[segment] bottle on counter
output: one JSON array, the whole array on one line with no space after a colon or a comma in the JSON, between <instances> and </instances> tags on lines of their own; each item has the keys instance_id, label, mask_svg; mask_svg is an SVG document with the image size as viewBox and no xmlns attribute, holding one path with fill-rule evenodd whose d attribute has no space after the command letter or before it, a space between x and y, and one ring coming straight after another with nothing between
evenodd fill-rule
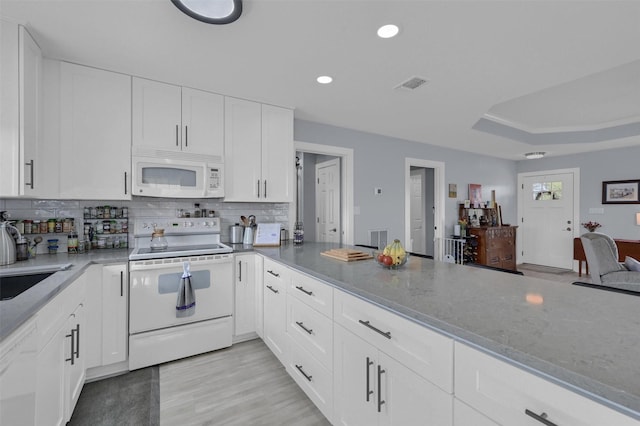
<instances>
[{"instance_id":1,"label":"bottle on counter","mask_svg":"<svg viewBox=\"0 0 640 426\"><path fill-rule=\"evenodd\" d=\"M78 252L78 236L73 227L72 228L68 236L67 249L68 253L71 254L77 254Z\"/></svg>"}]
</instances>

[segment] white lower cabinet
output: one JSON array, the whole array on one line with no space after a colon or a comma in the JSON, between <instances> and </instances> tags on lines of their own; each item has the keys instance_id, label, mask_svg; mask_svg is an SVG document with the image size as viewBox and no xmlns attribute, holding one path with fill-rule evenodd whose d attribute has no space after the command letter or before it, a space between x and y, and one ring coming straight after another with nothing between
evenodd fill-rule
<instances>
[{"instance_id":1,"label":"white lower cabinet","mask_svg":"<svg viewBox=\"0 0 640 426\"><path fill-rule=\"evenodd\" d=\"M235 266L235 279L234 292L235 296L234 307L234 338L256 332L256 307L257 301L256 278L256 254L239 254L234 256Z\"/></svg>"},{"instance_id":2,"label":"white lower cabinet","mask_svg":"<svg viewBox=\"0 0 640 426\"><path fill-rule=\"evenodd\" d=\"M283 365L286 365L287 355L286 350L287 346L286 325L287 321L286 294L287 284L289 280L289 272L288 268L269 259L264 259L263 274L263 284L264 310L263 314L264 322L263 339L266 344L277 357Z\"/></svg>"},{"instance_id":3,"label":"white lower cabinet","mask_svg":"<svg viewBox=\"0 0 640 426\"><path fill-rule=\"evenodd\" d=\"M0 425L35 425L35 419L36 367L37 361L36 357L37 349L37 329L35 319L30 319L7 337L0 342Z\"/></svg>"},{"instance_id":4,"label":"white lower cabinet","mask_svg":"<svg viewBox=\"0 0 640 426\"><path fill-rule=\"evenodd\" d=\"M128 267L127 262L107 265L92 265L85 273L87 277L87 292L86 296L88 339L86 367L90 369L107 366L127 361L128 325ZM110 369L106 371L90 370L87 378L96 378L126 369L124 365L116 370Z\"/></svg>"},{"instance_id":5,"label":"white lower cabinet","mask_svg":"<svg viewBox=\"0 0 640 426\"><path fill-rule=\"evenodd\" d=\"M455 343L455 380L456 398L501 425L547 425L596 426L602 425L631 426L638 426L638 421L523 370L461 343ZM463 423L455 422L461 426Z\"/></svg>"},{"instance_id":6,"label":"white lower cabinet","mask_svg":"<svg viewBox=\"0 0 640 426\"><path fill-rule=\"evenodd\" d=\"M413 371L341 326L336 324L334 328L334 424L345 425L428 425L440 426L452 425L453 397L421 377Z\"/></svg>"},{"instance_id":7,"label":"white lower cabinet","mask_svg":"<svg viewBox=\"0 0 640 426\"><path fill-rule=\"evenodd\" d=\"M86 276L82 275L39 311L37 315L38 339L35 424L40 425L64 425L70 418L85 380L86 334L84 315L84 298Z\"/></svg>"}]
</instances>

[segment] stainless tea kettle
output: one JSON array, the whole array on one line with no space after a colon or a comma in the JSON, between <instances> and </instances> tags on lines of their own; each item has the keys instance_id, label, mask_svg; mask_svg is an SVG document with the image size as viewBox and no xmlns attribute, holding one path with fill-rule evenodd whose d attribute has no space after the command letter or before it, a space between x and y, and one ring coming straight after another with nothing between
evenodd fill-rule
<instances>
[{"instance_id":1,"label":"stainless tea kettle","mask_svg":"<svg viewBox=\"0 0 640 426\"><path fill-rule=\"evenodd\" d=\"M7 265L12 264L16 262L16 244L14 239L9 230L9 228L13 228L18 234L20 236L19 230L12 225L8 221L0 222L0 265Z\"/></svg>"}]
</instances>

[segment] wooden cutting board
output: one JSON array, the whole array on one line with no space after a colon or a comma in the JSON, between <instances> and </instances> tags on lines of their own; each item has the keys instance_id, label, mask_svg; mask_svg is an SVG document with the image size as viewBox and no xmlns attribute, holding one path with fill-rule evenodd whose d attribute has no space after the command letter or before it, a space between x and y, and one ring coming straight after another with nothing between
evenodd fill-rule
<instances>
[{"instance_id":1,"label":"wooden cutting board","mask_svg":"<svg viewBox=\"0 0 640 426\"><path fill-rule=\"evenodd\" d=\"M361 251L352 249L340 248L337 249L333 249L322 252L321 251L321 255L347 262L352 261L362 260L374 258L371 254Z\"/></svg>"}]
</instances>

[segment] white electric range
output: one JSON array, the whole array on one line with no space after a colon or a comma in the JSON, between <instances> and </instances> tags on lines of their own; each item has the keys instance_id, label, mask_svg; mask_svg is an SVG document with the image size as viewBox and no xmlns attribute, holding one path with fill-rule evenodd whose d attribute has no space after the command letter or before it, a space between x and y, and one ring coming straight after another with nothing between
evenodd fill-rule
<instances>
[{"instance_id":1,"label":"white electric range","mask_svg":"<svg viewBox=\"0 0 640 426\"><path fill-rule=\"evenodd\" d=\"M156 218L135 218L134 229L135 247L129 258L130 311L129 316L129 369L133 370L231 346L233 329L232 315L233 309L233 249L220 242L220 218ZM195 309L190 316L184 317L177 314L177 301L185 263L189 266L191 283L195 297ZM151 233L158 228L163 228L168 246L164 251L150 249Z\"/></svg>"}]
</instances>

